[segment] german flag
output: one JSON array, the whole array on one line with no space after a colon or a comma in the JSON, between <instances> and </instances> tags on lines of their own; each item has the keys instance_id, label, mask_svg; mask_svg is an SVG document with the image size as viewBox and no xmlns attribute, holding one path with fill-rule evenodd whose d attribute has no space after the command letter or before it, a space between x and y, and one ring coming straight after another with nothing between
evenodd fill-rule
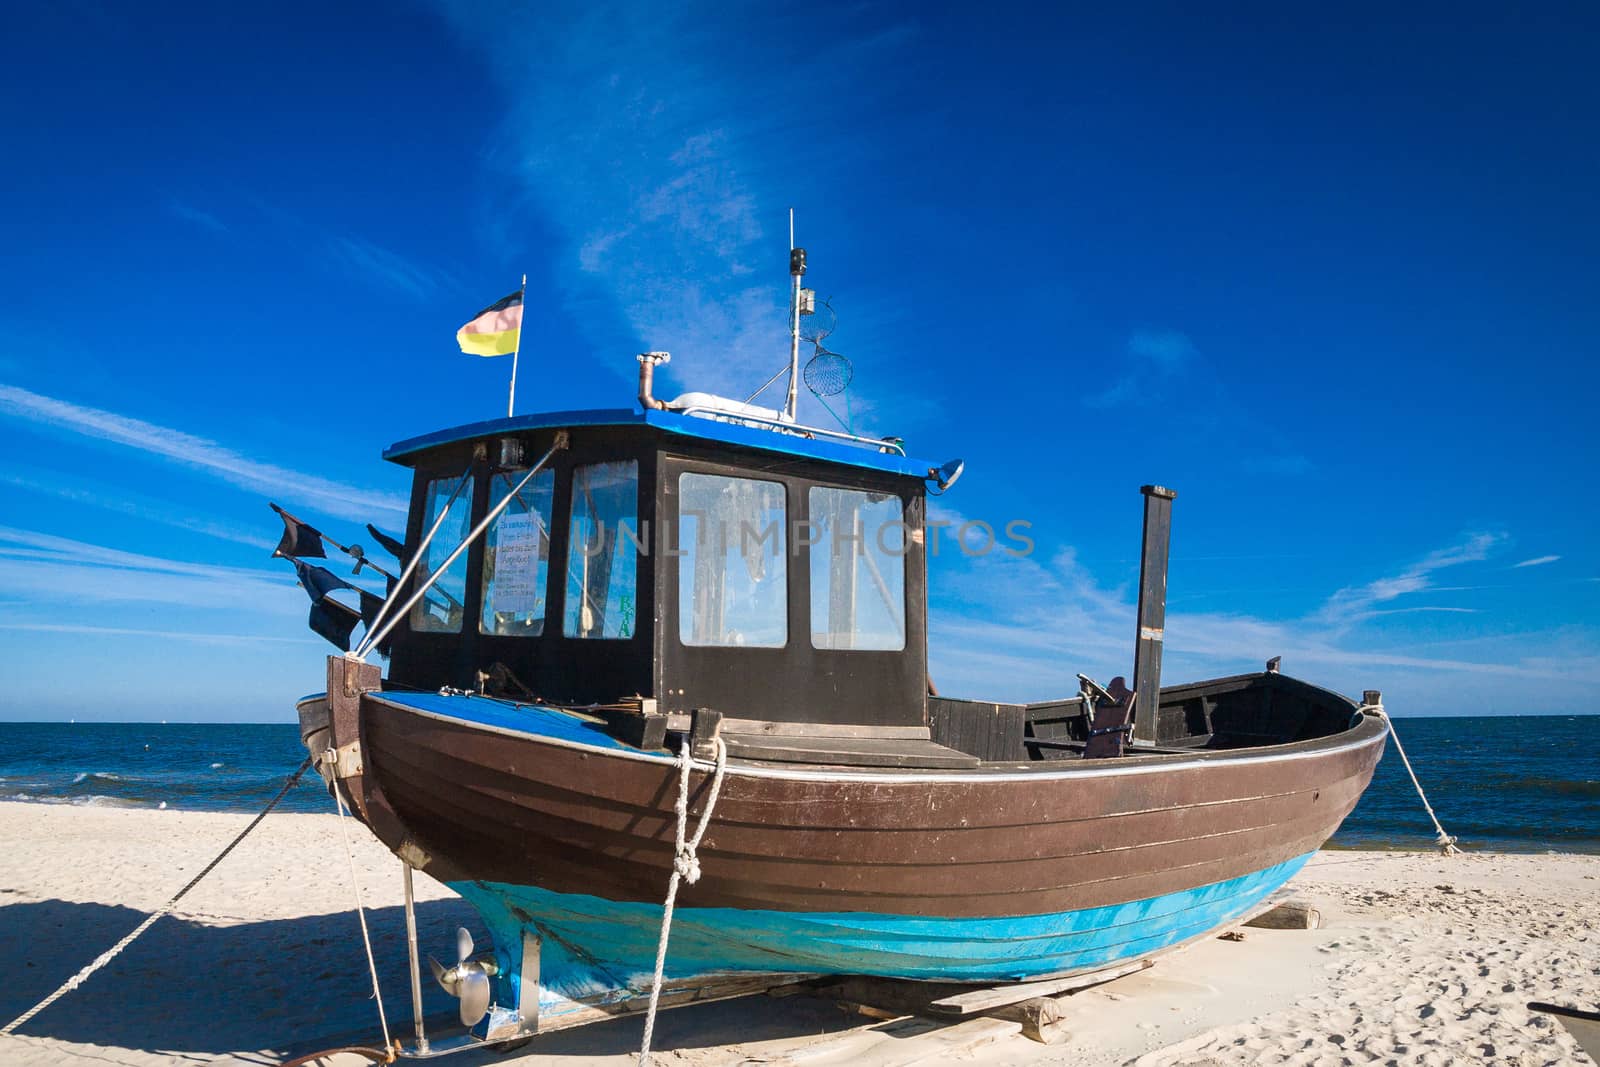
<instances>
[{"instance_id":1,"label":"german flag","mask_svg":"<svg viewBox=\"0 0 1600 1067\"><path fill-rule=\"evenodd\" d=\"M475 314L473 319L458 330L457 339L463 353L487 357L511 354L517 350L523 314L524 291L520 289Z\"/></svg>"}]
</instances>

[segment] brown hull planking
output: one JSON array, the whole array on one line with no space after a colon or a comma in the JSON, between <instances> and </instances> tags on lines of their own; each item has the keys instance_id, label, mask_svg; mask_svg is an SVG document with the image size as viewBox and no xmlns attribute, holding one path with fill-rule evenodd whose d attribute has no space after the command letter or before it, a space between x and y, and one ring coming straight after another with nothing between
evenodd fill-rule
<instances>
[{"instance_id":1,"label":"brown hull planking","mask_svg":"<svg viewBox=\"0 0 1600 1067\"><path fill-rule=\"evenodd\" d=\"M1371 719L1338 736L1271 748L1189 756L1141 756L1101 762L1011 765L1016 773L997 774L993 765L970 772L856 772L767 768L757 776L732 763L699 856L703 878L681 892L684 905L818 912L865 911L947 917L1041 914L1138 900L1241 876L1318 848L1359 800L1381 753L1387 729ZM671 868L677 765L608 751L574 748L415 713L369 694L361 702L368 770L416 842L433 857L426 869L440 879L507 882L622 901L659 901ZM694 772L691 811L697 811L710 776Z\"/></svg>"}]
</instances>

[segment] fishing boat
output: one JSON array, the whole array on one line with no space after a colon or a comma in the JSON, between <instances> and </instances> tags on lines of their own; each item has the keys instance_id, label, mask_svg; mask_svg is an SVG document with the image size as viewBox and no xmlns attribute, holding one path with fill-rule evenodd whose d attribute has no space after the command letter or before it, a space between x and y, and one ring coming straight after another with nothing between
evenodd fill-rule
<instances>
[{"instance_id":1,"label":"fishing boat","mask_svg":"<svg viewBox=\"0 0 1600 1067\"><path fill-rule=\"evenodd\" d=\"M753 991L805 976L852 975L947 983L1021 983L1102 971L1176 948L1243 918L1296 873L1350 813L1371 778L1388 733L1377 692L1358 702L1277 670L1168 686L1160 680L1172 490L1145 485L1143 557L1132 685L1080 677L1068 696L1025 705L942 696L929 680L927 616L928 495L950 491L963 465L913 458L901 442L796 422L799 344L810 299L795 250L788 396L781 410L695 393L666 402L653 394L662 352L640 355L637 403L627 408L518 415L443 430L392 445L384 457L414 472L404 538L375 533L402 562L384 598L363 591L359 608L337 603L338 579L302 561L322 535L287 513L284 545L314 600L312 626L344 648L363 619L364 640L329 659L325 691L298 704L303 741L334 794L403 862L409 910L413 869L442 881L477 909L493 943L480 955L464 932L452 966L432 964L436 980L459 998L465 1035L424 1034L415 933L411 953L417 1055L512 1039L644 1008Z\"/></svg>"}]
</instances>

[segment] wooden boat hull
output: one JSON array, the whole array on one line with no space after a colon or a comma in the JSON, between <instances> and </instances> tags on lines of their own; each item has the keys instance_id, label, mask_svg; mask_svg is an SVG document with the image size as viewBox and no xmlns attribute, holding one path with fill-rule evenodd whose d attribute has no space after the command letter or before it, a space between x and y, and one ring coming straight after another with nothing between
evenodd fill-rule
<instances>
[{"instance_id":1,"label":"wooden boat hull","mask_svg":"<svg viewBox=\"0 0 1600 1067\"><path fill-rule=\"evenodd\" d=\"M1020 980L1092 970L1173 948L1237 919L1289 879L1350 812L1370 779L1388 731L1380 718L1363 717L1335 736L1252 749L981 766L970 770L903 771L731 761L700 855L701 879L680 889L666 971L670 983L726 973L850 973L948 981ZM495 942L505 1003L520 995L523 944L538 938L541 1015L634 995L648 987L673 855L678 766L674 756L624 746L595 724L558 710L461 695L368 692L359 700L361 774L342 780L355 808L390 848L455 889L481 912ZM702 809L712 767L697 763L691 780L691 819Z\"/></svg>"}]
</instances>

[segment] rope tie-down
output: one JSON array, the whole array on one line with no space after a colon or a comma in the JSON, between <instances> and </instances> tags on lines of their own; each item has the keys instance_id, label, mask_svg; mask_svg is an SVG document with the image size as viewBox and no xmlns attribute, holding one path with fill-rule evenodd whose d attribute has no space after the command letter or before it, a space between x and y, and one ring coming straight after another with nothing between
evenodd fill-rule
<instances>
[{"instance_id":1,"label":"rope tie-down","mask_svg":"<svg viewBox=\"0 0 1600 1067\"><path fill-rule=\"evenodd\" d=\"M715 753L715 768L709 791L698 823L692 836L688 835L688 812L692 759L690 738L683 738L679 759L679 789L675 804L676 824L675 851L672 871L665 899L649 1003L645 1019L641 1048L637 1062L638 1067L646 1067L651 1061L651 1047L676 896L681 882L696 883L701 874L697 851L708 826L722 786L726 765L726 745L720 737L711 739Z\"/></svg>"},{"instance_id":2,"label":"rope tie-down","mask_svg":"<svg viewBox=\"0 0 1600 1067\"><path fill-rule=\"evenodd\" d=\"M290 777L262 811L213 859L182 888L131 932L42 1000L0 1029L0 1036L9 1035L66 994L76 989L90 976L108 964L142 935L215 869L232 850L249 835L299 781L313 763L309 756Z\"/></svg>"},{"instance_id":3,"label":"rope tie-down","mask_svg":"<svg viewBox=\"0 0 1600 1067\"><path fill-rule=\"evenodd\" d=\"M1389 716L1381 704L1366 703L1357 708L1358 712L1369 712L1382 717L1389 727L1390 736L1425 809L1436 831L1436 843L1443 855L1452 856L1460 854L1461 850L1456 847L1458 838L1448 834L1442 826L1429 801L1415 773L1396 731L1393 718Z\"/></svg>"}]
</instances>

